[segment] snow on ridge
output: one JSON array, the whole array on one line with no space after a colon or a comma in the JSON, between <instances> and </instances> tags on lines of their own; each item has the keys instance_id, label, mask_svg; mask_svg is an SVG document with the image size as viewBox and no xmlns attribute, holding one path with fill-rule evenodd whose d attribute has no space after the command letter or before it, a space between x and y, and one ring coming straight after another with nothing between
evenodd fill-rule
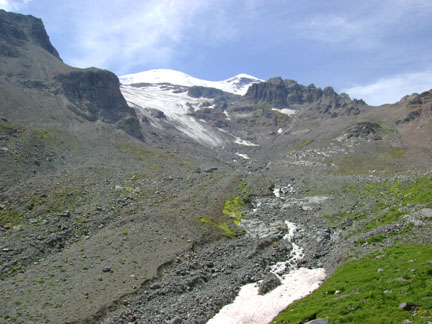
<instances>
[{"instance_id":1,"label":"snow on ridge","mask_svg":"<svg viewBox=\"0 0 432 324\"><path fill-rule=\"evenodd\" d=\"M244 159L249 160L250 158L247 154L239 153L241 152L237 152L234 154Z\"/></svg>"},{"instance_id":2,"label":"snow on ridge","mask_svg":"<svg viewBox=\"0 0 432 324\"><path fill-rule=\"evenodd\" d=\"M198 86L209 87L240 95L244 95L247 91L250 85L254 83L262 82L262 80L247 74L240 74L228 79L220 81L211 81L199 79L182 72L168 69L153 69L155 70L150 70L122 76L119 77L120 81L123 85L127 85L139 83L169 83L184 86Z\"/></svg>"},{"instance_id":3,"label":"snow on ridge","mask_svg":"<svg viewBox=\"0 0 432 324\"><path fill-rule=\"evenodd\" d=\"M270 109L273 111L277 111L283 114L285 114L289 116L296 114L296 110L287 108L281 108L283 109L275 108Z\"/></svg>"},{"instance_id":4,"label":"snow on ridge","mask_svg":"<svg viewBox=\"0 0 432 324\"><path fill-rule=\"evenodd\" d=\"M180 131L194 140L200 143L212 146L218 146L224 143L223 139L215 132L204 126L197 120L188 114L195 109L199 109L201 103L212 101L208 99L190 97L185 93L177 93L173 90L169 90L165 89L159 85L154 85L146 87L135 87L126 85L122 85L120 89L127 102L131 106L143 115L146 115L146 110L150 108L159 110L163 112L168 120ZM151 119L153 126L158 127L158 125Z\"/></svg>"},{"instance_id":5,"label":"snow on ridge","mask_svg":"<svg viewBox=\"0 0 432 324\"><path fill-rule=\"evenodd\" d=\"M248 146L259 146L259 145L246 140L241 139L240 137L236 137L234 143L241 145Z\"/></svg>"}]
</instances>

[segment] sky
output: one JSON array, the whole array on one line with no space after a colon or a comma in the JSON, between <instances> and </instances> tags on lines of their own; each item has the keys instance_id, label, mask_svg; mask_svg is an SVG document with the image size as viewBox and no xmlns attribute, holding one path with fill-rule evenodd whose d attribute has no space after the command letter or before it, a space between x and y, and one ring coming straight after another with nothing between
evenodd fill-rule
<instances>
[{"instance_id":1,"label":"sky","mask_svg":"<svg viewBox=\"0 0 432 324\"><path fill-rule=\"evenodd\" d=\"M426 0L242 0L0 0L0 8L10 11L33 15L42 19L52 42L65 63L77 67L93 66L107 69L121 75L159 68L178 70L198 78L215 81L223 80L241 73L246 73L265 80L277 76L307 85L312 83L320 87L333 86L337 92L343 92L374 105L396 102L406 95L432 89L432 0Z\"/></svg>"}]
</instances>

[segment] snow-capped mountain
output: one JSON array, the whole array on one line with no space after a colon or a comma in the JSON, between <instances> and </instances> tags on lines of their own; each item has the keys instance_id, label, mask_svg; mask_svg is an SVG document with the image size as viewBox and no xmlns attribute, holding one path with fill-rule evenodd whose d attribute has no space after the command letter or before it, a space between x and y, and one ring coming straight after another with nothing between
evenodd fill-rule
<instances>
[{"instance_id":1,"label":"snow-capped mountain","mask_svg":"<svg viewBox=\"0 0 432 324\"><path fill-rule=\"evenodd\" d=\"M188 97L187 88L174 85L159 84L141 85L121 85L121 91L130 106L136 110L138 116L147 120L156 128L163 129L168 125L173 126L181 132L199 143L215 146L223 145L223 137L219 134L205 125L202 121L196 119L189 114L201 108L205 105L206 108L212 108L213 99ZM164 114L155 114L154 111L159 111Z\"/></svg>"},{"instance_id":2,"label":"snow-capped mountain","mask_svg":"<svg viewBox=\"0 0 432 324\"><path fill-rule=\"evenodd\" d=\"M119 77L122 84L127 85L141 83L167 83L191 87L192 86L200 86L214 88L227 92L239 95L244 95L252 84L262 82L262 80L247 74L240 74L226 80L220 81L211 81L199 79L182 72L168 69L155 69L132 74L125 75Z\"/></svg>"},{"instance_id":3,"label":"snow-capped mountain","mask_svg":"<svg viewBox=\"0 0 432 324\"><path fill-rule=\"evenodd\" d=\"M173 126L183 134L202 144L212 146L220 146L230 142L240 145L255 145L240 138L233 137L226 133L211 127L203 120L193 117L193 113L203 108L210 109L214 108L214 99L201 97L197 98L189 95L188 88L194 86L199 86L217 89L234 94L245 94L250 85L263 81L247 74L241 74L223 81L209 81L199 79L178 71L163 69L156 69L119 77L121 82L121 91L130 107L134 108L141 120L149 121L152 126L161 129L165 129Z\"/></svg>"}]
</instances>

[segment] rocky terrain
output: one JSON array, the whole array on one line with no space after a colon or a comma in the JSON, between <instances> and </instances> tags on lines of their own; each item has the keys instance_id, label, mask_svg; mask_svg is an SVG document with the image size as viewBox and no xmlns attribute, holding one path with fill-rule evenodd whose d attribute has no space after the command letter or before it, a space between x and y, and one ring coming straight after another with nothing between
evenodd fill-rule
<instances>
[{"instance_id":1,"label":"rocky terrain","mask_svg":"<svg viewBox=\"0 0 432 324\"><path fill-rule=\"evenodd\" d=\"M230 92L205 86L162 82L120 84L118 77L111 72L94 68L78 69L65 65L51 44L41 21L37 18L0 11L0 323L206 323L225 305L232 302L243 284L258 282L262 295L273 289L282 276L297 268L324 269L328 278L347 260L358 259L395 245L430 245L432 210L432 130L432 91L405 96L397 104L374 107L328 88L322 89L276 78L261 82L243 75L230 81L236 88ZM274 265L279 262L285 265L274 274ZM247 86L244 96L234 92ZM414 307L406 309L408 314L419 311Z\"/></svg>"}]
</instances>

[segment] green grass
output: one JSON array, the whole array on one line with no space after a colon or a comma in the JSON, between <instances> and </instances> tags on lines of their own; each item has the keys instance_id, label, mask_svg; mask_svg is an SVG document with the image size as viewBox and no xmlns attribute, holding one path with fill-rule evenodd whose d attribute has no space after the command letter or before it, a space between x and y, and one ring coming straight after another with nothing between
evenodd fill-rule
<instances>
[{"instance_id":1,"label":"green grass","mask_svg":"<svg viewBox=\"0 0 432 324\"><path fill-rule=\"evenodd\" d=\"M297 142L296 141L295 148L296 149L298 150L308 145L314 141L311 139L305 139L305 140Z\"/></svg>"},{"instance_id":2,"label":"green grass","mask_svg":"<svg viewBox=\"0 0 432 324\"><path fill-rule=\"evenodd\" d=\"M245 204L251 194L245 183L241 180L237 185L237 189L241 194L225 201L222 211L223 221L216 220L206 217L199 217L200 222L210 227L215 226L224 232L225 235L229 237L235 237L243 231L239 226L240 223L243 217L242 209L245 209ZM227 216L229 217L229 221L226 221Z\"/></svg>"},{"instance_id":3,"label":"green grass","mask_svg":"<svg viewBox=\"0 0 432 324\"><path fill-rule=\"evenodd\" d=\"M207 217L199 217L200 222L210 227L215 227L223 231L226 236L232 238L236 237L241 231L241 229L235 224L230 225L229 223L225 222L219 222Z\"/></svg>"},{"instance_id":4,"label":"green grass","mask_svg":"<svg viewBox=\"0 0 432 324\"><path fill-rule=\"evenodd\" d=\"M381 128L388 132L393 133L394 133L395 130L383 122L381 121L376 122L376 124Z\"/></svg>"},{"instance_id":5,"label":"green grass","mask_svg":"<svg viewBox=\"0 0 432 324\"><path fill-rule=\"evenodd\" d=\"M360 206L353 212L347 212L334 215L329 215L325 216L331 224L336 226L342 223L345 218L349 218L356 221L368 218L363 227L352 234L368 232L380 226L397 222L416 205L425 205L432 204L432 175L427 175L417 179L416 181L390 182L371 183L362 188L355 187L343 188L344 192L361 198L362 201L367 201L367 203ZM409 208L405 207L412 206Z\"/></svg>"},{"instance_id":6,"label":"green grass","mask_svg":"<svg viewBox=\"0 0 432 324\"><path fill-rule=\"evenodd\" d=\"M413 323L426 323L432 320L432 246L398 246L387 249L382 255L372 254L360 260L350 261L339 267L331 277L317 290L310 295L290 305L287 309L280 313L272 323L303 323L316 318L328 318L331 324L342 323L383 323L387 324L400 323L407 319ZM410 309L404 310L399 308L400 303L408 303ZM384 270L380 273L378 269Z\"/></svg>"},{"instance_id":7,"label":"green grass","mask_svg":"<svg viewBox=\"0 0 432 324\"><path fill-rule=\"evenodd\" d=\"M244 197L238 196L237 196L233 198L225 201L224 207L222 211L223 214L234 218L234 224L238 225L243 217L243 215L241 211L244 207Z\"/></svg>"}]
</instances>

